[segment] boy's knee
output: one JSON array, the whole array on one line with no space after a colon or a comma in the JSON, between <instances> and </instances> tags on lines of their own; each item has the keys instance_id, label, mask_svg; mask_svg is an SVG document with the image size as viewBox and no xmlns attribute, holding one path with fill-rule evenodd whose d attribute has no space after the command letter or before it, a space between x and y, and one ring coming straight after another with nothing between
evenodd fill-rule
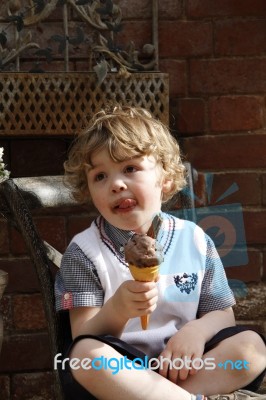
<instances>
[{"instance_id":1,"label":"boy's knee","mask_svg":"<svg viewBox=\"0 0 266 400\"><path fill-rule=\"evenodd\" d=\"M237 341L239 345L238 348L245 354L247 353L251 355L258 355L258 354L265 357L266 353L266 349L265 344L259 334L251 330L250 330L239 333L240 334L236 335Z\"/></svg>"},{"instance_id":2,"label":"boy's knee","mask_svg":"<svg viewBox=\"0 0 266 400\"><path fill-rule=\"evenodd\" d=\"M249 366L249 371L256 376L260 374L266 367L266 348L265 344L260 335L253 331L252 330L242 332L237 335L238 345L239 358L247 362Z\"/></svg>"}]
</instances>

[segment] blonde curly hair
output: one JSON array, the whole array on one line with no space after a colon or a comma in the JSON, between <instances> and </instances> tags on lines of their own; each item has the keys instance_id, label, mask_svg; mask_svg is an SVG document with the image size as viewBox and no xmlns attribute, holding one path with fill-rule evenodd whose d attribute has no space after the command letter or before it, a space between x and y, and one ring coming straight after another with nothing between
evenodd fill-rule
<instances>
[{"instance_id":1,"label":"blonde curly hair","mask_svg":"<svg viewBox=\"0 0 266 400\"><path fill-rule=\"evenodd\" d=\"M100 111L94 115L89 124L77 137L70 149L68 160L64 163L66 183L71 187L73 197L80 203L84 203L91 199L88 187L86 173L87 169L91 167L91 158L94 153L106 147L113 161L119 162L132 157L147 155L153 155L162 168L164 178L172 182L171 190L163 195L162 201L165 202L172 198L172 196L183 188L186 184L185 175L185 168L181 160L179 145L170 133L167 127L157 120L145 109L126 106L115 105L115 107Z\"/></svg>"}]
</instances>

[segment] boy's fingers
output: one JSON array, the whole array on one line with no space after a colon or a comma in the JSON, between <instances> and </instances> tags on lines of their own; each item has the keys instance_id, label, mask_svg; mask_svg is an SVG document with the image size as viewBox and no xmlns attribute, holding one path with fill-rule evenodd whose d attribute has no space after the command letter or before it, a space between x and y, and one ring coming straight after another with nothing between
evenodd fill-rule
<instances>
[{"instance_id":1,"label":"boy's fingers","mask_svg":"<svg viewBox=\"0 0 266 400\"><path fill-rule=\"evenodd\" d=\"M130 291L137 293L146 292L150 290L151 290L156 287L156 283L154 282L148 282L132 281L128 281L129 283L128 287Z\"/></svg>"},{"instance_id":2,"label":"boy's fingers","mask_svg":"<svg viewBox=\"0 0 266 400\"><path fill-rule=\"evenodd\" d=\"M188 368L186 367L181 368L179 372L179 379L182 380L186 380L188 376L189 372L192 368L189 366Z\"/></svg>"}]
</instances>

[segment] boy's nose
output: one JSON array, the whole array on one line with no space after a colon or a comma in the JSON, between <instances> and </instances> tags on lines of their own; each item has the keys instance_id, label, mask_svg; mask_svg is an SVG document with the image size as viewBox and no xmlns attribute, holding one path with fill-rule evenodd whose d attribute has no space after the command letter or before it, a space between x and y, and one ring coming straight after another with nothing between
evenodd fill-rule
<instances>
[{"instance_id":1,"label":"boy's nose","mask_svg":"<svg viewBox=\"0 0 266 400\"><path fill-rule=\"evenodd\" d=\"M117 179L113 181L112 186L112 192L115 193L125 190L127 187L124 181L120 179Z\"/></svg>"}]
</instances>

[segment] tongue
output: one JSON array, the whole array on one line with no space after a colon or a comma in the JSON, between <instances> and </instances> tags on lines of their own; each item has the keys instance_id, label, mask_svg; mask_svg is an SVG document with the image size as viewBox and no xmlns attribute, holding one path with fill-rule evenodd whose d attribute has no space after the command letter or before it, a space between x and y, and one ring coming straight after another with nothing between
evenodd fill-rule
<instances>
[{"instance_id":1,"label":"tongue","mask_svg":"<svg viewBox=\"0 0 266 400\"><path fill-rule=\"evenodd\" d=\"M119 208L122 209L128 208L132 207L136 205L136 201L132 199L127 199L123 200L119 205Z\"/></svg>"}]
</instances>

